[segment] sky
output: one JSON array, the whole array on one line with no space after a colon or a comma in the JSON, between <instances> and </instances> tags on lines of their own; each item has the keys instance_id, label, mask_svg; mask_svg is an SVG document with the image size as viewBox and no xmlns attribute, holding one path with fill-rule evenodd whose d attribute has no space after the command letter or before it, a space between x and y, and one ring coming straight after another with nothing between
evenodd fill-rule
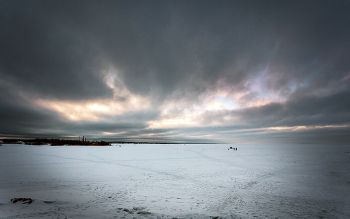
<instances>
[{"instance_id":1,"label":"sky","mask_svg":"<svg viewBox=\"0 0 350 219\"><path fill-rule=\"evenodd\" d=\"M0 138L54 138L77 139L80 135L90 140L202 143L273 144L350 144L350 1L346 0L241 1L86 1L50 1L0 0Z\"/></svg>"}]
</instances>

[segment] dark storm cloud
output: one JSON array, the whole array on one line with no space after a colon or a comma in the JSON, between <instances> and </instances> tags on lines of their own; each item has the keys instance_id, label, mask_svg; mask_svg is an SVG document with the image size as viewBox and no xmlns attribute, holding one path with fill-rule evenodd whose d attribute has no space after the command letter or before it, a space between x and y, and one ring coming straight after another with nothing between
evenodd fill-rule
<instances>
[{"instance_id":1,"label":"dark storm cloud","mask_svg":"<svg viewBox=\"0 0 350 219\"><path fill-rule=\"evenodd\" d=\"M51 11L47 1L35 1L31 2L23 1L2 1L1 8L1 28L0 39L1 43L0 62L0 76L5 75L10 79L14 81L24 89L46 98L71 99L85 99L112 96L112 92L103 82L101 77L98 73L99 70L94 60L96 56L92 47L86 34L80 35L79 28L75 29L74 25L74 21L69 21L64 15L64 11L57 15Z\"/></svg>"},{"instance_id":2,"label":"dark storm cloud","mask_svg":"<svg viewBox=\"0 0 350 219\"><path fill-rule=\"evenodd\" d=\"M289 77L305 78L304 74L312 74L312 67L328 61L332 61L330 68L341 68L332 75L345 74L349 67L343 57L350 51L343 48L348 46L349 28L348 2L331 3L327 1L298 1L291 3L281 3L277 1L258 2L190 2L121 2L107 1L103 3L71 1L3 1L3 8L1 64L3 74L13 75L21 84L30 85L32 89L60 98L97 97L111 94L102 81L98 72L103 65L103 61L109 62L119 68L125 82L133 92L149 92L152 87L157 87L166 93L172 91L192 75L205 85L214 83L221 77L227 78L229 83L237 84L250 74L258 74L253 70L260 70L267 65L271 65L272 71L278 79L269 87L277 89L288 81ZM247 67L238 72L225 71L239 59L247 60ZM328 60L336 53L340 53L335 60Z\"/></svg>"},{"instance_id":3,"label":"dark storm cloud","mask_svg":"<svg viewBox=\"0 0 350 219\"><path fill-rule=\"evenodd\" d=\"M40 134L52 128L57 124L60 123L60 119L57 113L34 106L31 102L26 99L21 97L14 90L13 92L13 87L4 86L0 80L0 125L0 133L6 136L17 136L21 137L33 134Z\"/></svg>"},{"instance_id":4,"label":"dark storm cloud","mask_svg":"<svg viewBox=\"0 0 350 219\"><path fill-rule=\"evenodd\" d=\"M115 132L121 129L130 130L129 135L147 133L147 122L161 117L158 108L165 100L182 100L185 104L198 101L201 94L208 92L215 92L222 87L232 93L244 91L246 95L239 100L243 103L256 100L261 93L253 90L253 80L265 91L287 98L285 103L275 102L265 106L225 112L227 114L244 120L247 127L318 125L333 125L349 123L349 103L350 69L350 24L350 1L316 1L101 1L0 1L0 78L2 82L1 109L0 113L2 133L29 132L31 126L35 130L33 123L56 132L51 124L57 124L57 133L70 132ZM65 120L55 113L38 107L22 97L24 92L29 97L56 100L89 100L113 98L113 91L105 83L106 71L111 68L116 69L118 76L131 93L148 97L154 105L152 112L140 112L136 115L127 114L110 118L108 122L85 122L78 124ZM223 112L207 112L201 119L206 122L223 121ZM4 124L11 124L7 130Z\"/></svg>"}]
</instances>

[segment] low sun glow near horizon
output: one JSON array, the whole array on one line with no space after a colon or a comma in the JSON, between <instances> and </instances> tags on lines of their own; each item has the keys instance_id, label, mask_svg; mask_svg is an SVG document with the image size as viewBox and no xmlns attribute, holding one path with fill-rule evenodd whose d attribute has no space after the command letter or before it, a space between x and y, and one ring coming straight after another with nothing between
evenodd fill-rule
<instances>
[{"instance_id":1,"label":"low sun glow near horizon","mask_svg":"<svg viewBox=\"0 0 350 219\"><path fill-rule=\"evenodd\" d=\"M148 129L176 128L216 126L234 126L245 122L229 115L221 117L220 121L211 121L208 123L202 120L203 115L220 113L222 111L229 112L233 110L237 111L249 108L258 108L272 103L283 103L282 98L278 102L275 95L269 96L265 91L263 97L255 96L250 100L245 99L251 91L230 93L219 88L219 91L209 92L206 94L202 94L201 98L194 105L181 99L180 101L166 101L158 107L160 116L156 119L148 122ZM115 98L101 100L77 101L69 101L37 100L39 106L55 111L67 119L73 121L92 121L96 122L108 120L112 116L122 116L123 114L145 110L151 110L152 106L151 101L141 95L132 94L125 86L116 73L109 72L107 76L106 85L112 89L115 96L124 97L121 101ZM267 133L272 131L275 132L299 131L328 128L346 128L350 125L314 125L312 126L278 126L252 129L248 129L251 131L255 130ZM118 136L126 133L125 130L120 132L102 132L102 136ZM214 135L206 134L195 136L190 134L187 136L196 138L201 137L210 137ZM175 108L178 109L178 113L172 114L171 110ZM249 83L251 87L260 87L262 86ZM146 134L147 137L156 136L156 134ZM254 91L255 95L260 93ZM69 136L73 138L78 136Z\"/></svg>"},{"instance_id":2,"label":"low sun glow near horizon","mask_svg":"<svg viewBox=\"0 0 350 219\"><path fill-rule=\"evenodd\" d=\"M222 91L217 92L208 92L208 94L203 94L199 101L193 104L190 102L184 102L183 99L179 101L167 101L159 106L161 116L158 120L150 121L150 128L159 128L189 126L193 126L200 125L200 121L197 117L204 113L226 110L235 110L253 107L259 107L275 102L267 96L262 98L256 97L251 100L243 100L249 91L245 93L241 92L233 93ZM36 101L39 106L48 108L57 112L69 120L76 121L84 120L93 121L103 120L107 116L120 115L136 111L146 110L151 108L151 101L141 95L132 94L124 85L120 79L117 80L119 87L114 84L118 76L112 76L110 72L107 76L106 85L110 87L113 91L115 96L122 97L122 101L116 98L99 100L77 101L68 101L48 100L40 99ZM177 108L182 112L181 115L172 116L169 112L172 108Z\"/></svg>"}]
</instances>

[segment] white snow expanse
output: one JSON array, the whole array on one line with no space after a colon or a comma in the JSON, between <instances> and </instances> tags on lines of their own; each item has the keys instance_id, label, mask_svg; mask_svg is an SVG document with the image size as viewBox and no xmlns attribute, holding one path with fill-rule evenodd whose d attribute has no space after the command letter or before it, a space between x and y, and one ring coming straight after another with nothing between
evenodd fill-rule
<instances>
[{"instance_id":1,"label":"white snow expanse","mask_svg":"<svg viewBox=\"0 0 350 219\"><path fill-rule=\"evenodd\" d=\"M225 145L221 144L191 145L126 144L113 146L44 146L10 145L3 144L0 148L0 218L154 218L332 218L350 218L350 146L285 145ZM13 203L9 201L14 198L31 198L35 200L32 204ZM238 147L237 151L227 149L231 146Z\"/></svg>"}]
</instances>

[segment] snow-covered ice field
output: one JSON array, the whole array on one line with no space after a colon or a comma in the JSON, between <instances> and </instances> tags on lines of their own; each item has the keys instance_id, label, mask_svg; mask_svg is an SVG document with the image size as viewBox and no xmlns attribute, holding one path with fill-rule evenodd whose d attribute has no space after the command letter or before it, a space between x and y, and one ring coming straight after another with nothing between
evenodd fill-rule
<instances>
[{"instance_id":1,"label":"snow-covered ice field","mask_svg":"<svg viewBox=\"0 0 350 219\"><path fill-rule=\"evenodd\" d=\"M195 145L165 145L125 144L114 146L62 146L58 147L48 146L4 145L0 147L0 218L174 218L337 218L350 218L350 146L288 145L229 145L217 144ZM33 204L10 203L11 198L34 198ZM231 146L238 147L237 151L227 149Z\"/></svg>"}]
</instances>

